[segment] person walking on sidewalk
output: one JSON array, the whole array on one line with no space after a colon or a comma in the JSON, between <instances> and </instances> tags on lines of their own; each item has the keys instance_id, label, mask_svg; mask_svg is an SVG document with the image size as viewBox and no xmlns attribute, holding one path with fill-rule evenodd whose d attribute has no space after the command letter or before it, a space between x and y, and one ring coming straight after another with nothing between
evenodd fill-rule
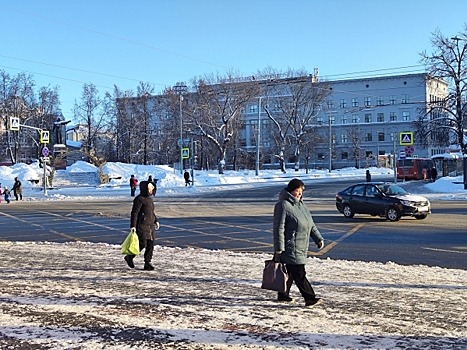
<instances>
[{"instance_id":1,"label":"person walking on sidewalk","mask_svg":"<svg viewBox=\"0 0 467 350\"><path fill-rule=\"evenodd\" d=\"M279 199L274 208L273 224L274 254L274 261L285 263L287 269L288 279L286 292L282 293L278 292L278 301L290 302L292 299L289 294L293 281L295 283L305 301L305 306L308 307L315 305L320 300L316 295L310 283L306 277L305 267L310 236L319 249L324 248L324 240L315 224L309 211L302 200L303 193L305 186L301 180L294 178L288 183L287 187L280 192Z\"/></svg>"},{"instance_id":2,"label":"person walking on sidewalk","mask_svg":"<svg viewBox=\"0 0 467 350\"><path fill-rule=\"evenodd\" d=\"M23 200L22 195L22 184L18 177L15 177L14 180L15 180L14 184L12 188L16 201L21 200Z\"/></svg>"},{"instance_id":3,"label":"person walking on sidewalk","mask_svg":"<svg viewBox=\"0 0 467 350\"><path fill-rule=\"evenodd\" d=\"M130 186L131 196L134 197L135 195L136 190L138 183L138 181L136 177L132 174L129 181Z\"/></svg>"},{"instance_id":4,"label":"person walking on sidewalk","mask_svg":"<svg viewBox=\"0 0 467 350\"><path fill-rule=\"evenodd\" d=\"M151 262L153 257L154 241L155 236L154 231L159 229L160 226L156 215L154 211L154 204L152 196L154 189L155 189L154 184L147 181L140 181L140 193L134 198L131 212L130 225L130 230L138 234L140 251L145 250L144 255L144 270L155 270ZM135 266L133 260L136 255L126 255L124 258L130 268L134 268Z\"/></svg>"},{"instance_id":5,"label":"person walking on sidewalk","mask_svg":"<svg viewBox=\"0 0 467 350\"><path fill-rule=\"evenodd\" d=\"M186 170L185 169L184 174L185 186L186 186L190 185L191 181L190 180L190 175L188 171Z\"/></svg>"}]
</instances>

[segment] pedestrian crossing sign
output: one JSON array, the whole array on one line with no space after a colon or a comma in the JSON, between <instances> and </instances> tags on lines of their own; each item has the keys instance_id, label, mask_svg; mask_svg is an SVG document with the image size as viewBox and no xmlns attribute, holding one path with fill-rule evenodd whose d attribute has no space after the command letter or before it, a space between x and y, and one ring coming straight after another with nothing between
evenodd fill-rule
<instances>
[{"instance_id":1,"label":"pedestrian crossing sign","mask_svg":"<svg viewBox=\"0 0 467 350\"><path fill-rule=\"evenodd\" d=\"M40 135L40 143L47 144L50 142L49 131L47 130L41 130L39 131Z\"/></svg>"},{"instance_id":2,"label":"pedestrian crossing sign","mask_svg":"<svg viewBox=\"0 0 467 350\"><path fill-rule=\"evenodd\" d=\"M181 158L184 159L189 159L190 157L189 152L189 148L182 148L181 151Z\"/></svg>"},{"instance_id":3,"label":"pedestrian crossing sign","mask_svg":"<svg viewBox=\"0 0 467 350\"><path fill-rule=\"evenodd\" d=\"M9 127L11 131L19 131L20 127L20 119L17 117L11 117L11 115L9 119L10 121Z\"/></svg>"},{"instance_id":4,"label":"pedestrian crossing sign","mask_svg":"<svg viewBox=\"0 0 467 350\"><path fill-rule=\"evenodd\" d=\"M412 146L414 143L414 133L412 132L400 132L400 145L403 146Z\"/></svg>"}]
</instances>

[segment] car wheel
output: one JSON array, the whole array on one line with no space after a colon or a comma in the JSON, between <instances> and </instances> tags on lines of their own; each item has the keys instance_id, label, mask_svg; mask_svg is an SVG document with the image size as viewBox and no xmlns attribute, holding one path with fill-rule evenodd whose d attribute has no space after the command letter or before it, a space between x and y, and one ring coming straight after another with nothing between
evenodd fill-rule
<instances>
[{"instance_id":1,"label":"car wheel","mask_svg":"<svg viewBox=\"0 0 467 350\"><path fill-rule=\"evenodd\" d=\"M389 207L388 207L386 211L386 218L390 221L395 222L393 221L398 221L400 218L400 214L399 210L395 207L391 207L393 206Z\"/></svg>"},{"instance_id":2,"label":"car wheel","mask_svg":"<svg viewBox=\"0 0 467 350\"><path fill-rule=\"evenodd\" d=\"M354 213L350 206L347 204L346 203L343 207L342 211L343 215L347 218L352 218L354 215Z\"/></svg>"},{"instance_id":3,"label":"car wheel","mask_svg":"<svg viewBox=\"0 0 467 350\"><path fill-rule=\"evenodd\" d=\"M420 214L422 215L417 215L414 217L418 220L421 220L426 218L427 216L426 214Z\"/></svg>"}]
</instances>

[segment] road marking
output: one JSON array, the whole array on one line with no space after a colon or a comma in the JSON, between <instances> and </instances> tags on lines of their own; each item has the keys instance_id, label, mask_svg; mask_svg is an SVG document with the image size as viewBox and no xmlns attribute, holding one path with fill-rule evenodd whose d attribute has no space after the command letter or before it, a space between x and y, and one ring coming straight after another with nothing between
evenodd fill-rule
<instances>
[{"instance_id":1,"label":"road marking","mask_svg":"<svg viewBox=\"0 0 467 350\"><path fill-rule=\"evenodd\" d=\"M467 254L467 251L460 251L448 249L431 248L429 247L421 247L421 249L423 249L433 251L445 252L454 253L463 254Z\"/></svg>"},{"instance_id":2,"label":"road marking","mask_svg":"<svg viewBox=\"0 0 467 350\"><path fill-rule=\"evenodd\" d=\"M320 256L327 253L339 243L343 241L343 240L347 238L360 229L366 225L362 223L356 226L350 230L344 235L342 236L338 239L326 245L323 249L318 252L308 252L308 256Z\"/></svg>"}]
</instances>

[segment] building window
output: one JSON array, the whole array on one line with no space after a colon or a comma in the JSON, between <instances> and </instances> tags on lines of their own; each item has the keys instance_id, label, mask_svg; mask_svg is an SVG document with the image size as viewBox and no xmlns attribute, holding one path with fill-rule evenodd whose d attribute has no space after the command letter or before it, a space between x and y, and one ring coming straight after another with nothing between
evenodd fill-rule
<instances>
[{"instance_id":1,"label":"building window","mask_svg":"<svg viewBox=\"0 0 467 350\"><path fill-rule=\"evenodd\" d=\"M367 142L371 142L372 140L372 133L366 133L365 140Z\"/></svg>"},{"instance_id":2,"label":"building window","mask_svg":"<svg viewBox=\"0 0 467 350\"><path fill-rule=\"evenodd\" d=\"M317 158L320 160L324 160L325 158L325 157L324 153L318 153Z\"/></svg>"},{"instance_id":3,"label":"building window","mask_svg":"<svg viewBox=\"0 0 467 350\"><path fill-rule=\"evenodd\" d=\"M366 158L372 158L373 156L373 155L372 151L366 151Z\"/></svg>"},{"instance_id":4,"label":"building window","mask_svg":"<svg viewBox=\"0 0 467 350\"><path fill-rule=\"evenodd\" d=\"M318 125L322 125L323 123L323 118L322 116L318 116L316 120Z\"/></svg>"},{"instance_id":5,"label":"building window","mask_svg":"<svg viewBox=\"0 0 467 350\"><path fill-rule=\"evenodd\" d=\"M252 113L257 113L257 105L250 105L249 112Z\"/></svg>"},{"instance_id":6,"label":"building window","mask_svg":"<svg viewBox=\"0 0 467 350\"><path fill-rule=\"evenodd\" d=\"M329 117L329 123L331 124L335 124L335 116L331 115Z\"/></svg>"},{"instance_id":7,"label":"building window","mask_svg":"<svg viewBox=\"0 0 467 350\"><path fill-rule=\"evenodd\" d=\"M378 97L377 100L377 106L383 106L384 104L384 98L382 97Z\"/></svg>"},{"instance_id":8,"label":"building window","mask_svg":"<svg viewBox=\"0 0 467 350\"><path fill-rule=\"evenodd\" d=\"M395 112L390 112L390 122L394 122L397 121L397 116Z\"/></svg>"},{"instance_id":9,"label":"building window","mask_svg":"<svg viewBox=\"0 0 467 350\"><path fill-rule=\"evenodd\" d=\"M386 141L385 140L385 134L382 132L378 132L377 138L378 142Z\"/></svg>"},{"instance_id":10,"label":"building window","mask_svg":"<svg viewBox=\"0 0 467 350\"><path fill-rule=\"evenodd\" d=\"M402 104L408 104L409 102L409 95L407 94L403 94L402 100Z\"/></svg>"},{"instance_id":11,"label":"building window","mask_svg":"<svg viewBox=\"0 0 467 350\"><path fill-rule=\"evenodd\" d=\"M352 98L352 107L357 107L359 106L358 99L356 98Z\"/></svg>"},{"instance_id":12,"label":"building window","mask_svg":"<svg viewBox=\"0 0 467 350\"><path fill-rule=\"evenodd\" d=\"M405 121L409 121L410 119L410 112L408 111L403 111L402 114L402 120Z\"/></svg>"},{"instance_id":13,"label":"building window","mask_svg":"<svg viewBox=\"0 0 467 350\"><path fill-rule=\"evenodd\" d=\"M345 152L345 151L341 153L341 159L346 160L348 159L348 152Z\"/></svg>"},{"instance_id":14,"label":"building window","mask_svg":"<svg viewBox=\"0 0 467 350\"><path fill-rule=\"evenodd\" d=\"M340 108L346 108L346 100L344 99L340 99Z\"/></svg>"},{"instance_id":15,"label":"building window","mask_svg":"<svg viewBox=\"0 0 467 350\"><path fill-rule=\"evenodd\" d=\"M341 119L341 123L343 124L347 124L347 116L345 115L343 115Z\"/></svg>"},{"instance_id":16,"label":"building window","mask_svg":"<svg viewBox=\"0 0 467 350\"><path fill-rule=\"evenodd\" d=\"M341 137L341 143L345 144L346 143L348 142L348 135L346 134L342 134Z\"/></svg>"},{"instance_id":17,"label":"building window","mask_svg":"<svg viewBox=\"0 0 467 350\"><path fill-rule=\"evenodd\" d=\"M371 97L365 97L364 102L364 106L366 107L370 107L371 105Z\"/></svg>"},{"instance_id":18,"label":"building window","mask_svg":"<svg viewBox=\"0 0 467 350\"><path fill-rule=\"evenodd\" d=\"M371 123L372 121L372 117L371 113L366 113L365 116L365 123Z\"/></svg>"},{"instance_id":19,"label":"building window","mask_svg":"<svg viewBox=\"0 0 467 350\"><path fill-rule=\"evenodd\" d=\"M377 113L377 122L384 122L384 113Z\"/></svg>"},{"instance_id":20,"label":"building window","mask_svg":"<svg viewBox=\"0 0 467 350\"><path fill-rule=\"evenodd\" d=\"M334 108L334 104L332 100L328 100L327 103L327 107L328 109L332 109Z\"/></svg>"},{"instance_id":21,"label":"building window","mask_svg":"<svg viewBox=\"0 0 467 350\"><path fill-rule=\"evenodd\" d=\"M396 99L394 95L391 95L389 98L389 104L391 105L395 105L396 103Z\"/></svg>"},{"instance_id":22,"label":"building window","mask_svg":"<svg viewBox=\"0 0 467 350\"><path fill-rule=\"evenodd\" d=\"M359 118L358 114L353 114L352 117L352 123L355 124L359 122Z\"/></svg>"}]
</instances>

